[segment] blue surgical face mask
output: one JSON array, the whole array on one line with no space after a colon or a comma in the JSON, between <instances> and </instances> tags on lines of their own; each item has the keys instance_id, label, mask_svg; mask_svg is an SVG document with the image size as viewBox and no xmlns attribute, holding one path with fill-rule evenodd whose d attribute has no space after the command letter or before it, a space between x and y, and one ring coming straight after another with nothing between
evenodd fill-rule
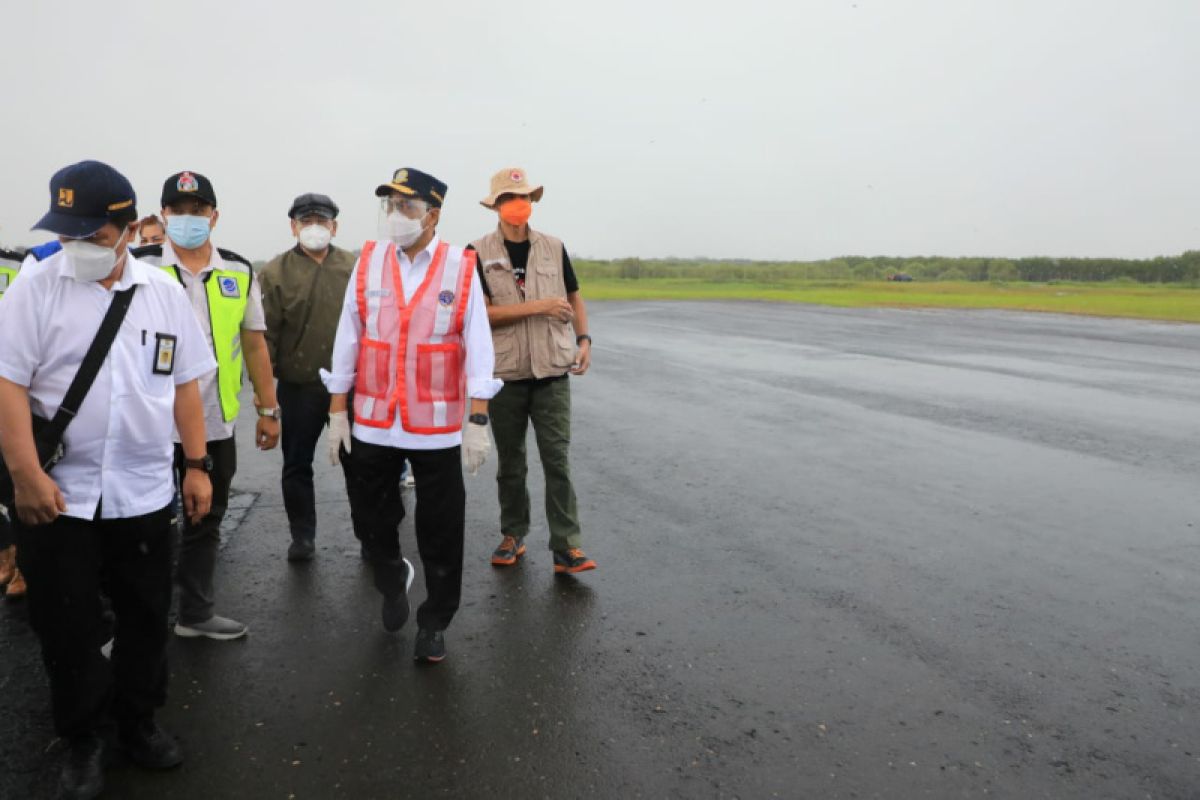
<instances>
[{"instance_id":1,"label":"blue surgical face mask","mask_svg":"<svg viewBox=\"0 0 1200 800\"><path fill-rule=\"evenodd\" d=\"M166 219L166 232L171 241L180 247L188 250L199 248L207 241L210 233L210 219L206 217L190 215L169 215Z\"/></svg>"}]
</instances>

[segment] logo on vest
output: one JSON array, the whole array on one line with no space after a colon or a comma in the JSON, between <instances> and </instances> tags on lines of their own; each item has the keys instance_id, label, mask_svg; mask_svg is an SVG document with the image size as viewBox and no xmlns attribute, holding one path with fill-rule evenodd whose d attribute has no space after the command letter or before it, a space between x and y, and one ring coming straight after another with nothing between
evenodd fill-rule
<instances>
[{"instance_id":1,"label":"logo on vest","mask_svg":"<svg viewBox=\"0 0 1200 800\"><path fill-rule=\"evenodd\" d=\"M229 277L221 277L219 280L219 286L220 292L223 297L236 299L240 297L240 292L238 284L235 278Z\"/></svg>"},{"instance_id":2,"label":"logo on vest","mask_svg":"<svg viewBox=\"0 0 1200 800\"><path fill-rule=\"evenodd\" d=\"M199 190L198 183L193 175L189 172L183 172L180 176L177 182L177 190L183 192L194 192Z\"/></svg>"},{"instance_id":3,"label":"logo on vest","mask_svg":"<svg viewBox=\"0 0 1200 800\"><path fill-rule=\"evenodd\" d=\"M454 291L445 290L439 293L438 298L439 303L444 306L449 306L453 304L455 297Z\"/></svg>"}]
</instances>

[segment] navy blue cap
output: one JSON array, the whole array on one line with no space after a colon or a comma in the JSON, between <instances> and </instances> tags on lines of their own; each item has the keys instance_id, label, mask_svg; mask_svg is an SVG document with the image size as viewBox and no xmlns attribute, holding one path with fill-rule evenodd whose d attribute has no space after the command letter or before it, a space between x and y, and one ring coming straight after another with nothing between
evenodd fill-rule
<instances>
[{"instance_id":1,"label":"navy blue cap","mask_svg":"<svg viewBox=\"0 0 1200 800\"><path fill-rule=\"evenodd\" d=\"M161 196L161 208L168 208L172 203L182 199L198 199L211 205L215 208L217 204L216 196L212 185L208 178L198 173L185 170L168 177L164 183Z\"/></svg>"},{"instance_id":2,"label":"navy blue cap","mask_svg":"<svg viewBox=\"0 0 1200 800\"><path fill-rule=\"evenodd\" d=\"M136 208L136 196L130 182L114 168L101 162L88 160L65 167L54 174L50 181L50 210L30 230L42 229L68 238L85 238L93 235L109 222L110 216L128 208Z\"/></svg>"},{"instance_id":3,"label":"navy blue cap","mask_svg":"<svg viewBox=\"0 0 1200 800\"><path fill-rule=\"evenodd\" d=\"M317 193L305 193L295 198L287 215L294 220L310 214L316 214L329 219L336 219L340 209L332 199L326 195Z\"/></svg>"},{"instance_id":4,"label":"navy blue cap","mask_svg":"<svg viewBox=\"0 0 1200 800\"><path fill-rule=\"evenodd\" d=\"M382 197L394 192L409 196L414 196L425 200L435 207L442 207L447 189L446 184L426 173L416 169L407 167L396 170L391 181L377 187L375 194Z\"/></svg>"}]
</instances>

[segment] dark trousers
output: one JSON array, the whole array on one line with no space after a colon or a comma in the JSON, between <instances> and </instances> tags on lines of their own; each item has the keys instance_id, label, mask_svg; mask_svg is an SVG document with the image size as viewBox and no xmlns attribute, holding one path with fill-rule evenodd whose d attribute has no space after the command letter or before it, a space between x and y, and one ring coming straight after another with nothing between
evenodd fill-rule
<instances>
[{"instance_id":1,"label":"dark trousers","mask_svg":"<svg viewBox=\"0 0 1200 800\"><path fill-rule=\"evenodd\" d=\"M133 518L91 521L62 516L49 525L28 527L16 520L19 565L27 581L30 622L41 643L43 659L50 679L55 730L62 737L76 737L109 726L111 720L126 724L149 718L166 699L167 616L171 599L171 571L169 542L170 506L150 514ZM102 582L117 619L111 663L99 651L105 634L100 595Z\"/></svg>"},{"instance_id":2,"label":"dark trousers","mask_svg":"<svg viewBox=\"0 0 1200 800\"><path fill-rule=\"evenodd\" d=\"M281 485L284 504L288 518L292 539L312 542L316 535L316 517L313 463L315 452L323 430L328 422L330 395L322 383L291 383L280 380L277 386L277 396L281 411L283 465ZM350 478L349 463L343 459L342 468L348 487ZM356 524L354 533L359 536Z\"/></svg>"},{"instance_id":3,"label":"dark trousers","mask_svg":"<svg viewBox=\"0 0 1200 800\"><path fill-rule=\"evenodd\" d=\"M502 533L523 539L530 531L530 499L526 484L527 468L526 441L528 426L532 422L545 480L545 511L550 534L550 549L560 551L580 547L582 539L576 497L570 474L569 453L571 434L570 380L565 376L557 378L507 382L488 405L498 458L497 480Z\"/></svg>"},{"instance_id":4,"label":"dark trousers","mask_svg":"<svg viewBox=\"0 0 1200 800\"><path fill-rule=\"evenodd\" d=\"M359 533L374 569L376 587L386 596L403 593L405 576L401 558L399 527L405 513L400 483L404 460L408 460L413 471L416 498L415 533L426 580L427 598L417 610L418 627L435 630L446 629L460 605L464 541L465 489L462 474L461 447L435 450L407 450L370 444L353 438L350 459L349 499L352 511L360 521Z\"/></svg>"},{"instance_id":5,"label":"dark trousers","mask_svg":"<svg viewBox=\"0 0 1200 800\"><path fill-rule=\"evenodd\" d=\"M213 459L213 471L210 475L213 493L210 511L197 525L187 518L186 510L181 519L182 535L178 554L177 580L180 590L179 622L185 625L203 622L214 616L214 575L220 540L220 526L228 506L231 482L236 472L237 460L235 440L231 437L223 440L208 441L207 452ZM181 445L175 445L175 462L177 485L182 486L184 473L184 454Z\"/></svg>"}]
</instances>

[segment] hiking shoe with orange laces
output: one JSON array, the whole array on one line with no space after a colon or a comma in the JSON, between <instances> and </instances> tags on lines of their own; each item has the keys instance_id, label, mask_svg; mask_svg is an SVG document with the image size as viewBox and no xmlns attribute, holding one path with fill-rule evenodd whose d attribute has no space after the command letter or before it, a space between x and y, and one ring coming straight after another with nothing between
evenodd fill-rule
<instances>
[{"instance_id":1,"label":"hiking shoe with orange laces","mask_svg":"<svg viewBox=\"0 0 1200 800\"><path fill-rule=\"evenodd\" d=\"M491 559L491 564L495 566L511 566L527 551L522 538L505 535L500 544L493 553Z\"/></svg>"},{"instance_id":2,"label":"hiking shoe with orange laces","mask_svg":"<svg viewBox=\"0 0 1200 800\"><path fill-rule=\"evenodd\" d=\"M553 551L554 573L576 573L597 568L596 562L590 558L579 548L572 548L565 551Z\"/></svg>"}]
</instances>

